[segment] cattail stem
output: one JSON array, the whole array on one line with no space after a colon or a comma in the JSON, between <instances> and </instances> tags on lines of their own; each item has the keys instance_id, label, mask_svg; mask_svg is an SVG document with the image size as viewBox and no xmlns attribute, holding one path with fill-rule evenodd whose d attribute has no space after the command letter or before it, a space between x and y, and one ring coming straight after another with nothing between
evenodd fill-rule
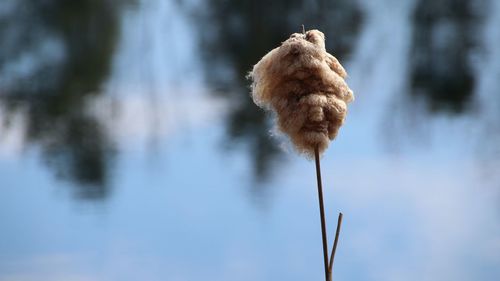
<instances>
[{"instance_id":1,"label":"cattail stem","mask_svg":"<svg viewBox=\"0 0 500 281\"><path fill-rule=\"evenodd\" d=\"M327 236L326 229L325 216L323 198L322 186L321 171L320 166L319 151L317 147L315 149L315 155L316 171L317 179L318 195L320 212L321 226L322 237L323 249L324 258L325 280L329 281L330 272L329 268L328 255Z\"/></svg>"},{"instance_id":2,"label":"cattail stem","mask_svg":"<svg viewBox=\"0 0 500 281\"><path fill-rule=\"evenodd\" d=\"M318 148L316 146L315 151L315 159L318 191L318 195L320 212L321 225L322 239L324 259L325 275L325 281L332 281L332 274L335 255L338 243L339 236L343 217L343 213L339 213L336 229L335 237L333 246L330 258L328 258L328 250L327 239L326 224L323 199L322 184L321 172L319 152Z\"/></svg>"},{"instance_id":3,"label":"cattail stem","mask_svg":"<svg viewBox=\"0 0 500 281\"><path fill-rule=\"evenodd\" d=\"M337 247L340 231L342 222L343 214L341 213L339 213L337 224L335 237L333 246L329 262L329 280L327 281L331 281L332 279L332 275L334 259Z\"/></svg>"}]
</instances>

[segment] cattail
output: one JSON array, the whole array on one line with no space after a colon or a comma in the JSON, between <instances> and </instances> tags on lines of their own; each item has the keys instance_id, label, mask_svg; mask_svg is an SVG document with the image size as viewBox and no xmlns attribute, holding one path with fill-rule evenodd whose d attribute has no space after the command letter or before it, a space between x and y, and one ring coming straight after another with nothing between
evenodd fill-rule
<instances>
[{"instance_id":1,"label":"cattail","mask_svg":"<svg viewBox=\"0 0 500 281\"><path fill-rule=\"evenodd\" d=\"M320 156L336 136L345 119L347 112L347 104L354 99L353 93L344 80L348 75L337 59L326 51L324 34L316 29L301 33L294 33L278 47L272 50L261 59L253 68L249 75L252 80L252 99L258 106L276 113L278 129L289 136L297 151L311 158L315 158L322 236L325 274L325 281L332 281L332 268L342 220L342 213L339 213L334 243L330 257L328 257L326 222L324 211L320 161Z\"/></svg>"},{"instance_id":2,"label":"cattail","mask_svg":"<svg viewBox=\"0 0 500 281\"><path fill-rule=\"evenodd\" d=\"M313 158L316 147L321 154L336 136L345 119L347 111L347 104L354 99L353 93L344 80L348 75L337 59L326 51L324 34L317 30L311 30L303 34L295 33L278 47L272 50L261 59L253 68L249 76L252 80L252 98L258 106L276 113L278 129L289 136L297 151Z\"/></svg>"}]
</instances>

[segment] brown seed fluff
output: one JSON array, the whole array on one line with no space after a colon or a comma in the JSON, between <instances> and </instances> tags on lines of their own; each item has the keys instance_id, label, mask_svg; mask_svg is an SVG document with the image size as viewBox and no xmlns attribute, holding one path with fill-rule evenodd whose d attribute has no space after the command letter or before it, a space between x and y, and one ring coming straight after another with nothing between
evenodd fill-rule
<instances>
[{"instance_id":1,"label":"brown seed fluff","mask_svg":"<svg viewBox=\"0 0 500 281\"><path fill-rule=\"evenodd\" d=\"M348 75L337 59L326 51L324 34L317 30L310 30L304 34L294 33L278 47L266 54L253 68L249 75L253 82L251 87L253 100L259 107L276 112L278 129L289 136L297 151L311 158L314 156L314 148L318 147L320 153L324 152L330 141L334 139L347 114L347 104L354 99L353 93L344 80Z\"/></svg>"}]
</instances>

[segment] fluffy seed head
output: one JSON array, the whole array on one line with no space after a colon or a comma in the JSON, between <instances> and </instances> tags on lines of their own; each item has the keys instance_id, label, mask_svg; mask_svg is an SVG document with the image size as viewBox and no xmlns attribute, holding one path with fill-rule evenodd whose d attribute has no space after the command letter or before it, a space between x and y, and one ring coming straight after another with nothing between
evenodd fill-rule
<instances>
[{"instance_id":1,"label":"fluffy seed head","mask_svg":"<svg viewBox=\"0 0 500 281\"><path fill-rule=\"evenodd\" d=\"M336 58L326 52L324 34L317 30L310 30L304 34L294 33L278 47L272 50L261 59L253 68L249 75L252 80L252 99L259 107L276 112L278 129L289 136L297 151L312 158L316 146L321 154L336 136L340 127L344 122L347 112L347 104L354 99L353 93L344 80L347 74Z\"/></svg>"}]
</instances>

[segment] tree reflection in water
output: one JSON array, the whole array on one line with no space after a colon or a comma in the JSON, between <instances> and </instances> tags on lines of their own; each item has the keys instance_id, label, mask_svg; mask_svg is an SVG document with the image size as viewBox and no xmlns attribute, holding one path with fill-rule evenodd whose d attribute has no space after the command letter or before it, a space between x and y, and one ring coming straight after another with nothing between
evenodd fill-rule
<instances>
[{"instance_id":1,"label":"tree reflection in water","mask_svg":"<svg viewBox=\"0 0 500 281\"><path fill-rule=\"evenodd\" d=\"M320 29L326 34L327 48L340 59L346 59L354 45L360 25L362 16L356 2L348 0L318 1L296 0L281 0L275 1L253 0L232 1L218 0L206 1L206 6L194 8L199 29L200 39L207 79L214 91L234 102L235 106L229 114L226 125L228 139L233 143L245 143L250 149L256 180L265 180L269 175L271 163L281 154L276 142L270 138L265 113L256 107L249 96L249 82L244 78L255 63L265 54L287 38L292 33L301 31L301 25L304 24L306 29Z\"/></svg>"},{"instance_id":2,"label":"tree reflection in water","mask_svg":"<svg viewBox=\"0 0 500 281\"><path fill-rule=\"evenodd\" d=\"M7 119L17 112L22 112L26 125L26 143L39 146L44 160L60 177L72 181L78 188L77 195L89 199L105 198L108 192L108 181L113 152L113 145L104 127L89 111L88 101L99 94L101 84L108 75L110 64L118 33L119 1L106 0L76 1L54 0L41 1L21 0L10 6L11 10L1 16L0 37L5 46L0 53L0 72L9 76L0 81L1 97L0 104Z\"/></svg>"},{"instance_id":3,"label":"tree reflection in water","mask_svg":"<svg viewBox=\"0 0 500 281\"><path fill-rule=\"evenodd\" d=\"M459 113L465 110L470 103L475 85L474 71L471 62L471 54L478 41L478 27L481 12L479 8L484 8L484 3L476 3L466 0L419 0L415 9L413 19L414 28L411 57L411 71L410 78L413 96L424 96L431 111L446 111L454 113Z\"/></svg>"}]
</instances>

